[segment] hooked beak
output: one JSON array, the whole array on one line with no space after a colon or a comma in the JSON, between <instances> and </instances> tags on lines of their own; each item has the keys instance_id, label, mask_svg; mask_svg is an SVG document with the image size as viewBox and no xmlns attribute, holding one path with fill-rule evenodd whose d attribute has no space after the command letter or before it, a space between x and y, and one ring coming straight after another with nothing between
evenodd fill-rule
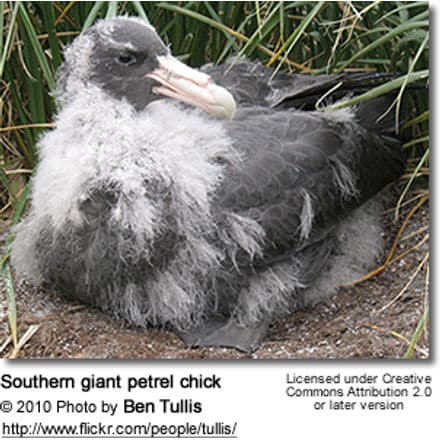
<instances>
[{"instance_id":1,"label":"hooked beak","mask_svg":"<svg viewBox=\"0 0 440 440\"><path fill-rule=\"evenodd\" d=\"M204 73L191 68L176 59L170 55L158 57L159 67L152 72L147 74L146 76L155 80L160 83L160 86L152 88L154 93L163 95L192 105L200 107L214 116L222 118L232 119L236 109L236 105L233 97L227 90L215 84L210 76Z\"/></svg>"}]
</instances>

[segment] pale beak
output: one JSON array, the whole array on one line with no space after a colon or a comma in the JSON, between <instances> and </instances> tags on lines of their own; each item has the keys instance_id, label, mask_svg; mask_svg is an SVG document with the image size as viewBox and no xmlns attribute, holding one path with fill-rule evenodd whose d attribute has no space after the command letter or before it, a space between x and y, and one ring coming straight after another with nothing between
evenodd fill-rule
<instances>
[{"instance_id":1,"label":"pale beak","mask_svg":"<svg viewBox=\"0 0 440 440\"><path fill-rule=\"evenodd\" d=\"M191 68L170 55L158 57L159 67L145 76L155 80L162 85L153 88L154 93L159 94L202 108L214 116L222 118L232 119L236 109L236 105L233 97L227 90L215 84L210 76L204 73Z\"/></svg>"}]
</instances>

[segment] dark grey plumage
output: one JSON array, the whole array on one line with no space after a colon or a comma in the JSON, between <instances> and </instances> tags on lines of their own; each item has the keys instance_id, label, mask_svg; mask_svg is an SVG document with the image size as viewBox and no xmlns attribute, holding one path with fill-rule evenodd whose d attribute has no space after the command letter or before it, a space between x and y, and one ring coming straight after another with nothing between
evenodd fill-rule
<instances>
[{"instance_id":1,"label":"dark grey plumage","mask_svg":"<svg viewBox=\"0 0 440 440\"><path fill-rule=\"evenodd\" d=\"M362 91L381 80L381 76L354 75L312 77L282 73L270 82L271 70L244 60L232 68L205 66L205 71L232 93L239 107L233 120L219 120L187 105L174 103L162 97L174 94L160 68L174 64L167 49L152 28L136 19L121 18L101 22L77 39L67 51L59 82L60 109L56 129L40 140L41 161L34 183L32 210L18 227L12 257L16 269L35 282L45 283L65 295L85 301L135 323L172 326L191 344L231 345L248 351L255 348L272 320L334 292L335 285L365 271L380 251L381 243L377 204L372 198L403 173L405 158L400 141L393 131L394 118L389 115L376 122L392 103L389 97L378 98L354 108L322 112L313 110L318 98L340 82L335 98ZM215 114L231 113L231 100L204 75L196 73L196 102L209 89L209 97L200 105ZM192 84L185 82L179 99L193 103Z\"/></svg>"}]
</instances>

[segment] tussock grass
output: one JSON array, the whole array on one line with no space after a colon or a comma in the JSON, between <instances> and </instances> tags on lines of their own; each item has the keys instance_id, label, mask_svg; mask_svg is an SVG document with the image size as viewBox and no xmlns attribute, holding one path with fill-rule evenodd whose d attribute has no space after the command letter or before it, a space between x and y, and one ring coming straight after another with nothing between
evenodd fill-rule
<instances>
[{"instance_id":1,"label":"tussock grass","mask_svg":"<svg viewBox=\"0 0 440 440\"><path fill-rule=\"evenodd\" d=\"M29 189L29 175L39 161L35 145L42 131L51 126L51 119L56 109L51 95L56 85L56 71L62 62L64 48L78 33L92 25L97 19L122 14L138 15L151 22L176 55L194 67L208 62L221 63L233 54L259 60L277 71L286 70L312 74L369 71L393 72L401 75L360 96L348 101L344 105L355 104L393 90L399 91L394 105L398 110L405 90L412 82L427 83L429 75L429 2L350 2L309 2L305 1L279 2L76 2L6 2L0 4L0 217L13 224L18 222L25 208ZM403 128L411 131L407 146L411 159L403 190L396 206L396 220L402 206L407 205L410 191L416 187L427 188L429 165L429 96L422 93L412 99L413 115ZM18 348L17 321L13 281L8 264L8 246L6 242L1 264L9 306L9 317L13 343ZM427 321L425 312L411 340L410 356ZM384 268L393 260L391 252L385 263ZM428 203L428 191L422 201ZM428 258L422 262L426 269Z\"/></svg>"}]
</instances>

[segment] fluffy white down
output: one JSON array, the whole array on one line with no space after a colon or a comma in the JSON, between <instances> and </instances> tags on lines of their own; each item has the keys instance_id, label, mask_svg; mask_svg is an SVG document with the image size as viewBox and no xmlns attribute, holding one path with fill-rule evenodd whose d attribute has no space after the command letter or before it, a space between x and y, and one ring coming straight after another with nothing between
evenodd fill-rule
<instances>
[{"instance_id":1,"label":"fluffy white down","mask_svg":"<svg viewBox=\"0 0 440 440\"><path fill-rule=\"evenodd\" d=\"M129 230L133 236L130 253L147 259L152 239L164 226L162 199L146 192L147 182L159 182L171 199L171 211L179 233L186 239L166 269L152 279L145 278L143 285L128 284L121 292L118 286L95 293L101 297L96 300L105 309L136 323L171 324L182 328L202 320L207 298L206 279L227 256L233 260L240 248L252 255L259 254L263 229L253 220L225 213L227 225L220 232L212 217L210 198L222 179L222 166L212 158L221 157L238 164L240 159L223 129L221 121L214 120L199 110L184 108L176 103L162 100L151 104L142 112L136 112L128 102L117 101L88 81L93 45L92 37L86 33L77 38L65 52L65 65L61 68L56 96L61 109L55 120L56 129L45 134L39 142L40 163L33 181L32 204L27 216L15 229L15 238L11 255L12 263L17 271L36 284L44 281L36 250L43 231L52 228L45 251L50 253L51 243L54 247L61 231L78 227L88 221L80 207L96 189L114 187L122 195L111 209L109 223L116 226L118 231ZM102 38L110 38L112 22L101 21L94 27ZM128 249L121 235L121 243L114 243L115 257L124 258L119 249ZM217 237L216 244L211 240L214 232ZM83 254L80 258L94 258Z\"/></svg>"},{"instance_id":2,"label":"fluffy white down","mask_svg":"<svg viewBox=\"0 0 440 440\"><path fill-rule=\"evenodd\" d=\"M154 280L146 280L143 289L148 292L148 299L139 300L141 293L128 284L125 292L102 299L114 313L137 323L150 322L160 324L171 322L183 328L202 316L195 317L204 306L206 293L200 280L226 257L220 249L229 249L232 256L240 248L253 255L261 251L259 245L263 230L255 221L232 214L228 216L229 227L219 235L220 241L216 247L206 239L216 228L212 218L210 197L222 178L222 166L211 159L220 156L236 162L240 160L221 124L195 109L183 109L179 104L168 101L156 101L144 111L137 114L128 103L116 101L102 92L97 86L79 87L74 100L62 108L56 120L56 129L47 133L39 143L40 163L33 181L32 204L26 219L16 227L12 258L14 267L29 279L37 283L43 281L36 258L36 247L40 233L49 223L53 229L52 240L68 223L79 226L87 220L79 207L95 188L114 186L127 197L120 198L111 211L112 221L134 233L136 239L133 243L134 252L140 254L148 252L149 241L163 224L158 217L161 200L152 198L150 203L146 203L145 182L159 181L171 191L172 206L178 228L185 236L185 244L166 271Z\"/></svg>"},{"instance_id":3,"label":"fluffy white down","mask_svg":"<svg viewBox=\"0 0 440 440\"><path fill-rule=\"evenodd\" d=\"M261 273L253 278L249 289L241 295L235 319L243 325L251 325L268 318L273 319L284 316L290 311L305 306L312 306L336 293L339 287L356 279L365 274L373 266L383 249L383 229L381 225L381 221L383 210L383 194L379 194L349 215L346 219L339 224L331 238L331 257L328 264L311 286L305 285L301 279L305 269L305 257L292 256L289 260Z\"/></svg>"}]
</instances>

